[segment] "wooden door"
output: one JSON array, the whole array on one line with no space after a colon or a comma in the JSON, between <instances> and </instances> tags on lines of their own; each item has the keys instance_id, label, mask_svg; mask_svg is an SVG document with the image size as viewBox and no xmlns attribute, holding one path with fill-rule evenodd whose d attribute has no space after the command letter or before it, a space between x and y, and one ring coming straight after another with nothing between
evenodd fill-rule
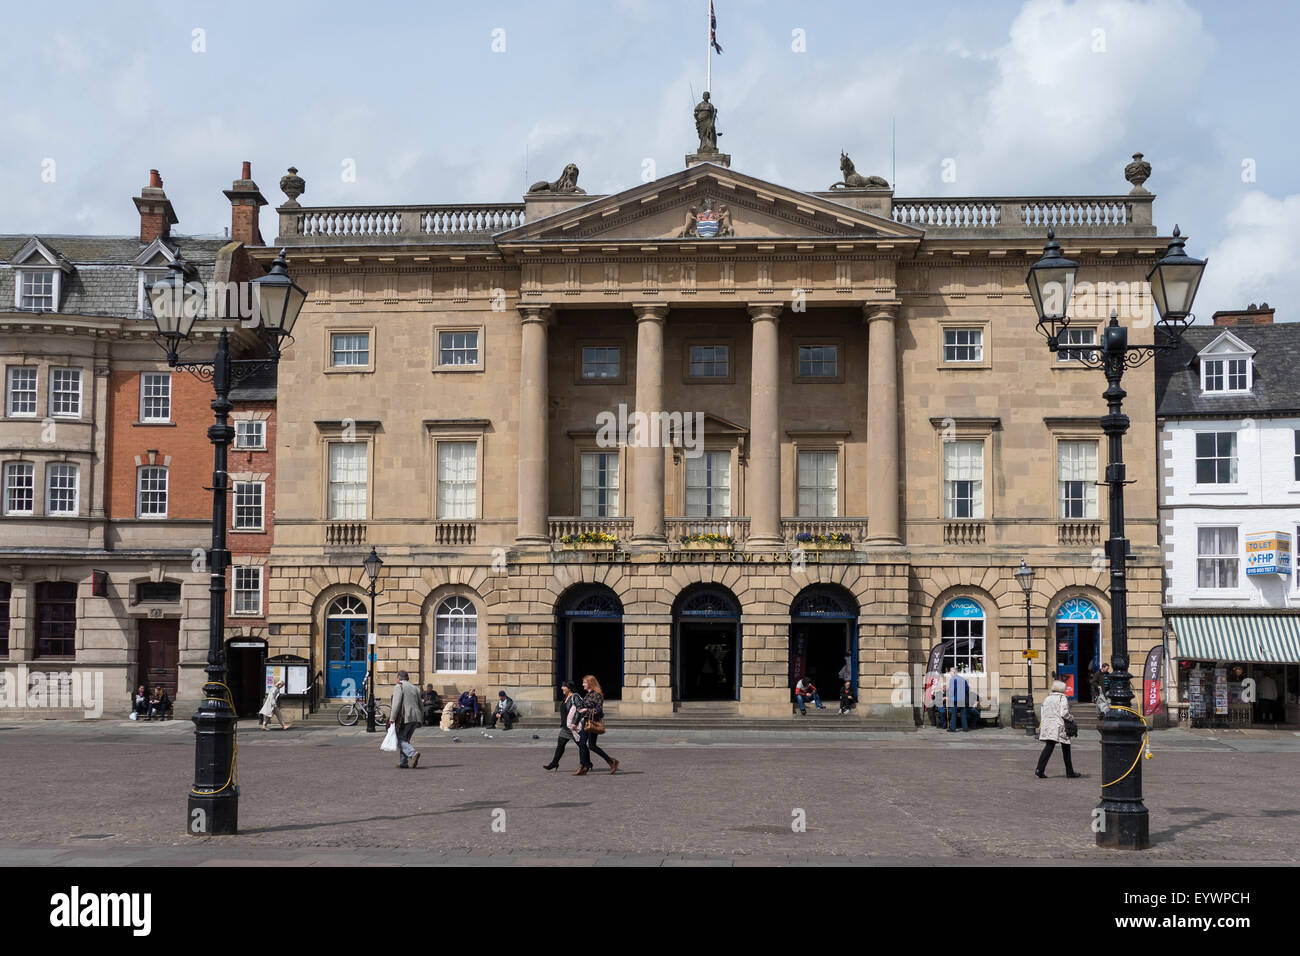
<instances>
[{"instance_id":1,"label":"wooden door","mask_svg":"<svg viewBox=\"0 0 1300 956\"><path fill-rule=\"evenodd\" d=\"M179 633L179 619L163 619L159 620L143 620L139 622L138 684L143 683L151 690L155 687L163 687L172 701L176 700L178 685Z\"/></svg>"}]
</instances>

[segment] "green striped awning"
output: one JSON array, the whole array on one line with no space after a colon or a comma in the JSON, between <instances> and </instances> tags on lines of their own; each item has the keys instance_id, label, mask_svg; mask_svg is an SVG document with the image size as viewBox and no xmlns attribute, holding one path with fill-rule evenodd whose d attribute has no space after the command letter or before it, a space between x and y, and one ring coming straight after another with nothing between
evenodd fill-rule
<instances>
[{"instance_id":1,"label":"green striped awning","mask_svg":"<svg viewBox=\"0 0 1300 956\"><path fill-rule=\"evenodd\" d=\"M1300 614L1241 615L1225 614L1171 615L1171 622L1178 640L1176 656L1181 659L1217 661L1275 663L1300 663Z\"/></svg>"}]
</instances>

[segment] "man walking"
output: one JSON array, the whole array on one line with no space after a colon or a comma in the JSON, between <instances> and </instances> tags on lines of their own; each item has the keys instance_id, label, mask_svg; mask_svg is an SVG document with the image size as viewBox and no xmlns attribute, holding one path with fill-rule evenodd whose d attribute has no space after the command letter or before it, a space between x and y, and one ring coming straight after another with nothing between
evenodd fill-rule
<instances>
[{"instance_id":1,"label":"man walking","mask_svg":"<svg viewBox=\"0 0 1300 956\"><path fill-rule=\"evenodd\" d=\"M409 673L400 669L397 673L398 682L394 689L390 707L390 718L396 729L400 760L397 768L404 769L409 766L413 769L417 767L420 754L412 745L410 741L416 728L421 725L422 711L419 690L409 680Z\"/></svg>"},{"instance_id":2,"label":"man walking","mask_svg":"<svg viewBox=\"0 0 1300 956\"><path fill-rule=\"evenodd\" d=\"M949 673L947 684L948 706L948 732L955 732L956 716L960 712L963 733L968 731L969 684L954 667Z\"/></svg>"}]
</instances>

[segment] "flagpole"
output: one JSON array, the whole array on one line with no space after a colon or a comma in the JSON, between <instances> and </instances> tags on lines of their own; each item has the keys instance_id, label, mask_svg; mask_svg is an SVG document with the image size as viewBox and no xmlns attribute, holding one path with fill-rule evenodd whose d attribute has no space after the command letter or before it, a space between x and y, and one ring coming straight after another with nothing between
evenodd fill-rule
<instances>
[{"instance_id":1,"label":"flagpole","mask_svg":"<svg viewBox=\"0 0 1300 956\"><path fill-rule=\"evenodd\" d=\"M706 9L706 17L708 28L706 32L706 91L711 93L711 63L712 41L712 0L708 0L708 5Z\"/></svg>"}]
</instances>

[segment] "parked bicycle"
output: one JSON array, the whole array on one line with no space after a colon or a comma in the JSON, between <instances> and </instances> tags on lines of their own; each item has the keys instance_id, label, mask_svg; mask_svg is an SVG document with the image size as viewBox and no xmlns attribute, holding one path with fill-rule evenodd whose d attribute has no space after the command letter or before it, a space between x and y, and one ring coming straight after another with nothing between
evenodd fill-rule
<instances>
[{"instance_id":1,"label":"parked bicycle","mask_svg":"<svg viewBox=\"0 0 1300 956\"><path fill-rule=\"evenodd\" d=\"M359 720L368 718L368 711L366 700L363 696L358 696L340 708L337 719L342 726L355 726ZM380 726L386 726L389 721L389 705L376 702L375 723Z\"/></svg>"}]
</instances>

